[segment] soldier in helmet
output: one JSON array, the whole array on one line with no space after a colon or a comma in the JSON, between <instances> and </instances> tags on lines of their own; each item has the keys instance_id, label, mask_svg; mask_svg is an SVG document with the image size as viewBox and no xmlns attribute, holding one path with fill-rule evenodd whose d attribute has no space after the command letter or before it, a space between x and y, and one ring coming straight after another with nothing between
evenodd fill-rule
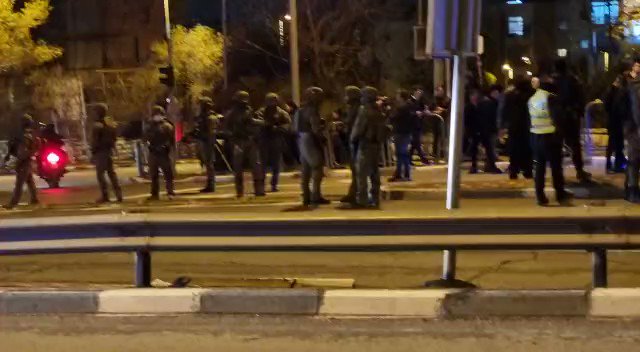
<instances>
[{"instance_id":1,"label":"soldier in helmet","mask_svg":"<svg viewBox=\"0 0 640 352\"><path fill-rule=\"evenodd\" d=\"M151 180L151 194L149 200L159 200L159 173L161 169L165 179L166 189L169 199L175 198L173 172L173 167L171 159L171 155L175 147L175 132L174 127L168 120L164 109L160 106L154 106L152 110L152 118L145 131L145 140L147 143L149 151L149 172Z\"/></svg>"},{"instance_id":2,"label":"soldier in helmet","mask_svg":"<svg viewBox=\"0 0 640 352\"><path fill-rule=\"evenodd\" d=\"M111 183L117 202L122 202L123 198L117 175L114 169L112 154L115 146L117 135L117 125L111 117L107 116L108 108L106 104L97 104L95 108L96 119L93 128L91 146L92 158L96 168L96 174L101 193L101 196L96 203L106 203L110 202L107 180L106 181L105 174L107 175Z\"/></svg>"},{"instance_id":3,"label":"soldier in helmet","mask_svg":"<svg viewBox=\"0 0 640 352\"><path fill-rule=\"evenodd\" d=\"M300 156L302 167L302 181L301 181L303 201L303 206L314 206L331 203L327 199L323 198L321 192L321 184L323 176L323 151L324 137L320 115L320 106L322 102L324 94L323 89L316 87L310 87L305 92L304 101L302 105L295 115L294 122L294 131L298 132ZM313 187L309 188L312 181Z\"/></svg>"},{"instance_id":4,"label":"soldier in helmet","mask_svg":"<svg viewBox=\"0 0 640 352\"><path fill-rule=\"evenodd\" d=\"M352 208L364 208L371 207L378 208L380 204L380 180L379 161L381 146L385 141L387 133L385 118L376 104L378 93L377 89L372 87L365 87L362 91L362 108L360 109L350 137L352 144L358 145L355 162L356 163L357 185L356 198L354 202L350 204ZM371 190L367 189L370 182ZM371 199L368 198L370 193Z\"/></svg>"},{"instance_id":5,"label":"soldier in helmet","mask_svg":"<svg viewBox=\"0 0 640 352\"><path fill-rule=\"evenodd\" d=\"M32 169L32 161L39 147L38 140L34 132L34 123L33 119L30 115L26 114L21 118L21 130L18 136L14 141L10 154L16 158L16 164L15 168L16 176L16 181L12 197L9 203L3 207L7 209L12 209L16 207L20 201L25 183L27 185L30 195L30 205L34 205L38 204L37 189L33 178Z\"/></svg>"},{"instance_id":6,"label":"soldier in helmet","mask_svg":"<svg viewBox=\"0 0 640 352\"><path fill-rule=\"evenodd\" d=\"M345 126L345 132L347 137L349 139L361 105L361 90L355 86L347 86L345 89L345 97L344 97L346 106L341 118ZM351 203L355 201L357 180L356 179L356 174L355 161L357 150L357 145L353 145L349 142L349 164L351 172L351 182L348 194L340 201L343 203Z\"/></svg>"},{"instance_id":7,"label":"soldier in helmet","mask_svg":"<svg viewBox=\"0 0 640 352\"><path fill-rule=\"evenodd\" d=\"M254 118L253 112L249 104L249 93L245 91L239 91L234 94L232 107L225 116L223 122L223 129L224 133L227 137L227 142L231 144L233 156L233 161L234 179L236 191L236 196L241 199L244 195L244 182L243 178L244 168L244 159L248 158L252 168L255 196L261 197L265 195L264 186L264 176L261 165L256 141L259 129L264 125L264 121Z\"/></svg>"},{"instance_id":8,"label":"soldier in helmet","mask_svg":"<svg viewBox=\"0 0 640 352\"><path fill-rule=\"evenodd\" d=\"M266 178L266 169L270 168L272 173L271 184L271 192L278 192L278 183L285 136L289 130L291 123L291 119L289 114L279 106L280 102L279 97L276 93L268 93L265 99L265 106L257 111L256 117L264 122L264 126L259 136L259 144L264 175L263 180Z\"/></svg>"},{"instance_id":9,"label":"soldier in helmet","mask_svg":"<svg viewBox=\"0 0 640 352\"><path fill-rule=\"evenodd\" d=\"M205 186L200 192L203 193L211 193L215 192L215 171L216 131L218 124L218 118L213 109L213 101L208 97L202 97L198 100L200 104L195 129L187 136L196 140L198 144L201 160L206 170L207 179Z\"/></svg>"}]
</instances>

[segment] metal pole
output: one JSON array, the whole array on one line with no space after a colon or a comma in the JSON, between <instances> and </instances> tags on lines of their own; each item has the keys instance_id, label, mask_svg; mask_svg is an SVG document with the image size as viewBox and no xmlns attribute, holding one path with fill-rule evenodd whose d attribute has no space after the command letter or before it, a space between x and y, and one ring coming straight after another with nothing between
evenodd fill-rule
<instances>
[{"instance_id":1,"label":"metal pole","mask_svg":"<svg viewBox=\"0 0 640 352\"><path fill-rule=\"evenodd\" d=\"M222 16L223 42L223 53L224 75L224 90L228 89L229 80L228 53L228 41L227 37L228 33L227 20L227 0L222 0Z\"/></svg>"},{"instance_id":2,"label":"metal pole","mask_svg":"<svg viewBox=\"0 0 640 352\"><path fill-rule=\"evenodd\" d=\"M592 259L593 281L593 288L603 288L608 286L608 282L607 253L606 249L595 249L592 253Z\"/></svg>"},{"instance_id":3,"label":"metal pole","mask_svg":"<svg viewBox=\"0 0 640 352\"><path fill-rule=\"evenodd\" d=\"M442 279L446 281L454 281L456 278L456 270L457 254L456 250L445 250L443 253L443 268Z\"/></svg>"},{"instance_id":4,"label":"metal pole","mask_svg":"<svg viewBox=\"0 0 640 352\"><path fill-rule=\"evenodd\" d=\"M290 24L290 59L292 91L292 99L298 107L301 103L300 88L300 80L299 57L298 21L297 0L289 0L289 13L291 17Z\"/></svg>"},{"instance_id":5,"label":"metal pole","mask_svg":"<svg viewBox=\"0 0 640 352\"><path fill-rule=\"evenodd\" d=\"M462 157L463 128L464 124L464 104L466 71L466 64L463 55L459 54L454 55L454 69L452 93L452 107L450 121L450 132L448 170L446 208L450 210L459 208L460 172Z\"/></svg>"},{"instance_id":6,"label":"metal pole","mask_svg":"<svg viewBox=\"0 0 640 352\"><path fill-rule=\"evenodd\" d=\"M151 286L151 256L149 252L145 250L139 250L135 252L135 283L136 287L142 288Z\"/></svg>"}]
</instances>

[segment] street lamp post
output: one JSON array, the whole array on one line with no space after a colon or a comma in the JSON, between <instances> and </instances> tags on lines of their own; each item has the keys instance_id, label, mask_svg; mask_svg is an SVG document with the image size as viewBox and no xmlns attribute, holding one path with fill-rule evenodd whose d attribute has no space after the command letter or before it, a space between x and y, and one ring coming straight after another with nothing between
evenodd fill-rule
<instances>
[{"instance_id":1,"label":"street lamp post","mask_svg":"<svg viewBox=\"0 0 640 352\"><path fill-rule=\"evenodd\" d=\"M290 31L290 58L292 99L295 104L299 106L301 102L300 89L300 80L299 57L298 23L297 0L289 0Z\"/></svg>"}]
</instances>

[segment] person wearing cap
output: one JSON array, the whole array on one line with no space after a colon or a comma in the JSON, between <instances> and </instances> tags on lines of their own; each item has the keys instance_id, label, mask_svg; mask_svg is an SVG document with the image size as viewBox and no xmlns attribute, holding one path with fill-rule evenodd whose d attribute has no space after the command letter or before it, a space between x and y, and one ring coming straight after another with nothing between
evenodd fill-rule
<instances>
[{"instance_id":1,"label":"person wearing cap","mask_svg":"<svg viewBox=\"0 0 640 352\"><path fill-rule=\"evenodd\" d=\"M169 199L175 198L174 186L173 167L171 160L171 155L175 147L175 132L174 127L168 120L164 109L160 106L154 106L152 110L152 115L151 120L146 129L144 139L148 146L149 154L148 164L151 181L151 194L148 200L152 201L159 200L159 173L161 169L165 180L166 189Z\"/></svg>"},{"instance_id":2,"label":"person wearing cap","mask_svg":"<svg viewBox=\"0 0 640 352\"><path fill-rule=\"evenodd\" d=\"M244 91L239 91L234 94L231 109L227 112L223 120L223 132L227 138L227 142L232 145L234 180L237 198L242 198L244 195L244 160L248 157L252 170L255 196L260 197L265 196L264 185L264 175L256 142L259 130L264 125L264 121L254 117L254 113L249 105L250 96L248 92Z\"/></svg>"},{"instance_id":3,"label":"person wearing cap","mask_svg":"<svg viewBox=\"0 0 640 352\"><path fill-rule=\"evenodd\" d=\"M122 192L116 172L115 173L112 155L116 145L117 131L117 125L115 121L107 115L109 107L105 104L97 104L94 109L95 113L95 123L93 124L91 146L92 160L96 168L96 175L101 194L100 198L96 202L100 204L110 202L108 184L105 175L107 175L109 179L118 203L122 203L123 199Z\"/></svg>"},{"instance_id":4,"label":"person wearing cap","mask_svg":"<svg viewBox=\"0 0 640 352\"><path fill-rule=\"evenodd\" d=\"M345 108L341 117L344 124L347 139L349 139L361 105L361 89L355 86L347 86L345 89L344 96ZM357 151L357 145L353 145L348 142L348 160L351 173L351 181L348 194L340 200L343 203L351 203L355 202L357 181L356 176L355 160Z\"/></svg>"},{"instance_id":5,"label":"person wearing cap","mask_svg":"<svg viewBox=\"0 0 640 352\"><path fill-rule=\"evenodd\" d=\"M302 190L303 206L308 207L313 207L324 204L328 204L331 202L322 196L321 190L321 186L323 175L324 158L323 153L324 136L320 114L320 106L323 100L324 94L323 90L318 87L310 87L305 91L303 104L296 113L294 119L294 130L298 135L298 142L300 153L300 159L302 168L301 185Z\"/></svg>"},{"instance_id":6,"label":"person wearing cap","mask_svg":"<svg viewBox=\"0 0 640 352\"><path fill-rule=\"evenodd\" d=\"M356 155L357 189L355 202L350 204L352 208L366 208L368 207L379 208L380 204L380 179L379 160L381 147L387 136L387 130L385 118L376 104L378 93L376 88L368 86L362 89L362 108L360 109L350 137L351 143L358 146ZM369 190L369 182L372 186Z\"/></svg>"},{"instance_id":7,"label":"person wearing cap","mask_svg":"<svg viewBox=\"0 0 640 352\"><path fill-rule=\"evenodd\" d=\"M199 112L196 121L195 129L188 135L197 141L201 160L206 170L206 183L204 188L199 192L204 193L211 193L215 192L215 170L216 136L216 132L219 121L218 117L213 110L213 102L211 98L202 96L199 100Z\"/></svg>"},{"instance_id":8,"label":"person wearing cap","mask_svg":"<svg viewBox=\"0 0 640 352\"><path fill-rule=\"evenodd\" d=\"M35 184L32 172L32 162L35 155L38 150L39 145L38 140L34 133L34 123L33 119L29 114L25 114L21 120L21 129L18 138L15 139L15 144L11 151L12 155L16 158L16 167L15 165L16 180L11 201L3 208L10 209L15 208L20 203L24 185L27 185L30 195L30 205L35 205L39 203Z\"/></svg>"},{"instance_id":9,"label":"person wearing cap","mask_svg":"<svg viewBox=\"0 0 640 352\"><path fill-rule=\"evenodd\" d=\"M265 98L265 106L259 109L256 114L256 117L264 122L264 126L261 131L259 137L259 144L261 155L261 159L263 166L263 180L266 179L267 168L271 169L272 174L271 183L271 192L278 192L278 185L281 161L283 154L286 133L290 130L291 120L290 115L283 109L279 106L280 102L279 96L275 93L268 93Z\"/></svg>"}]
</instances>

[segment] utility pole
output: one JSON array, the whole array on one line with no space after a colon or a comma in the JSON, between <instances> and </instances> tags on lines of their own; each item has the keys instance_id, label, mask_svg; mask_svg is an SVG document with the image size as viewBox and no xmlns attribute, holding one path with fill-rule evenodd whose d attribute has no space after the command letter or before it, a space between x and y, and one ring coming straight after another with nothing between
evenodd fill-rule
<instances>
[{"instance_id":1,"label":"utility pole","mask_svg":"<svg viewBox=\"0 0 640 352\"><path fill-rule=\"evenodd\" d=\"M289 13L291 18L290 23L290 60L292 91L292 99L295 104L299 106L301 102L300 89L300 80L299 57L298 21L297 0L289 0Z\"/></svg>"},{"instance_id":2,"label":"utility pole","mask_svg":"<svg viewBox=\"0 0 640 352\"><path fill-rule=\"evenodd\" d=\"M223 40L223 54L224 76L224 89L227 90L229 85L229 78L228 55L228 33L227 20L228 22L227 15L227 0L222 0L222 18Z\"/></svg>"}]
</instances>

